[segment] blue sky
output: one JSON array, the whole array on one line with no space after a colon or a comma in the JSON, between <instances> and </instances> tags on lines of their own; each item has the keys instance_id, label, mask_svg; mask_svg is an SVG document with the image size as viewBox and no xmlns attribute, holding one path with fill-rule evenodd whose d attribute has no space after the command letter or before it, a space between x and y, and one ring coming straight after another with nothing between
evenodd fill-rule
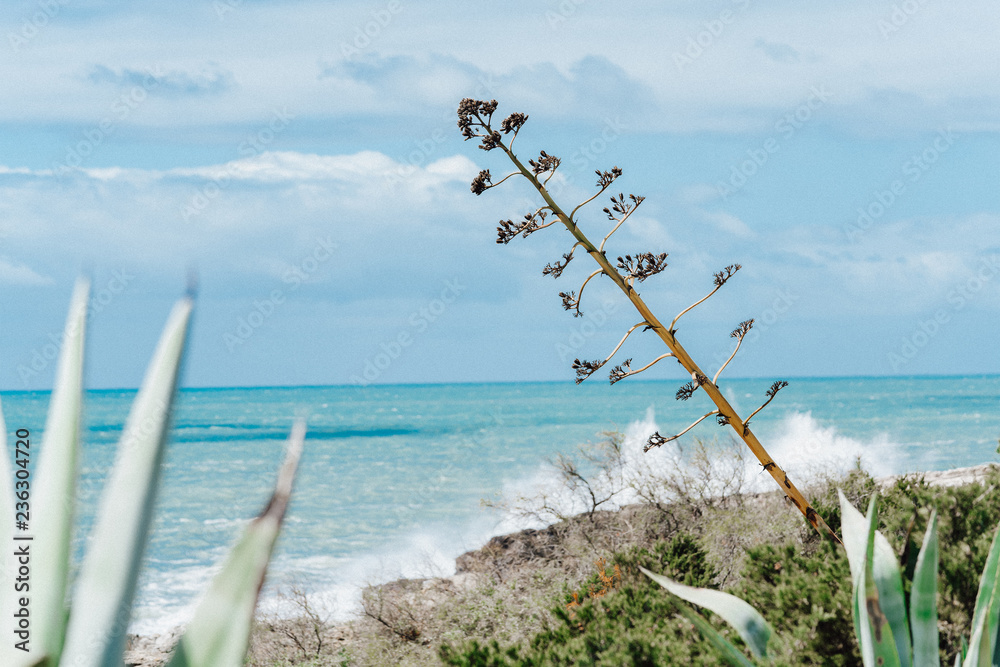
<instances>
[{"instance_id":1,"label":"blue sky","mask_svg":"<svg viewBox=\"0 0 1000 667\"><path fill-rule=\"evenodd\" d=\"M541 149L564 158L555 186L569 207L590 195L595 169L624 168L615 189L647 196L641 210L609 242L610 253L667 252L669 268L639 290L660 318L669 318L711 289L712 273L735 261L745 267L722 291L683 320L678 337L706 369L728 357L734 325L755 316L759 326L730 368L735 377L1000 373L996 325L1000 311L1000 94L995 3L851 2L813 6L745 1L605 4L582 0L505 3L499 12L464 3L183 0L169 4L40 0L8 3L0 28L0 249L0 389L48 389L54 374L54 355L73 281L83 272L94 279L88 376L90 387L137 386L171 302L183 291L190 266L199 271L200 293L186 377L189 386L570 380L572 358L603 358L637 317L608 283L589 286L582 319L562 311L558 292L577 288L590 269L581 257L555 282L540 270L570 248L569 235L557 227L497 246L495 224L538 206L523 183L510 183L475 198L468 184L481 168L504 174L503 156L461 141L454 112L463 96L500 100L499 118L518 110L531 116L517 143L525 160ZM629 341L622 358L652 359L661 348L649 337ZM608 225L598 200L580 222L592 237L603 237ZM654 369L647 377L675 378L670 367Z\"/></svg>"}]
</instances>

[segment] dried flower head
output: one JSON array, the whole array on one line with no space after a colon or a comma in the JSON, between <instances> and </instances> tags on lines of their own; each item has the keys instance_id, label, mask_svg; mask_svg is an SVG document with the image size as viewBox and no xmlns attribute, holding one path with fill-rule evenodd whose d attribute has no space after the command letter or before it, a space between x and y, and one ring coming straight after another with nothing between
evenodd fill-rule
<instances>
[{"instance_id":1,"label":"dried flower head","mask_svg":"<svg viewBox=\"0 0 1000 667\"><path fill-rule=\"evenodd\" d=\"M717 416L717 423L720 425L729 425L730 423L730 419L728 416L722 415L721 414Z\"/></svg>"},{"instance_id":2,"label":"dried flower head","mask_svg":"<svg viewBox=\"0 0 1000 667\"><path fill-rule=\"evenodd\" d=\"M466 140L477 137L482 138L480 149L491 150L501 144L501 134L490 127L492 116L498 105L496 99L487 102L464 97L458 108L458 126Z\"/></svg>"},{"instance_id":3,"label":"dried flower head","mask_svg":"<svg viewBox=\"0 0 1000 667\"><path fill-rule=\"evenodd\" d=\"M562 262L557 261L553 264L547 264L543 269L543 275L551 275L555 278L561 277L561 274L573 257L573 252L569 253L564 253Z\"/></svg>"},{"instance_id":4,"label":"dried flower head","mask_svg":"<svg viewBox=\"0 0 1000 667\"><path fill-rule=\"evenodd\" d=\"M575 309L574 316L579 318L582 314L579 310L579 300L576 295L575 291L568 292L570 293L562 292L558 293L562 300L562 304L565 310L569 311Z\"/></svg>"},{"instance_id":5,"label":"dried flower head","mask_svg":"<svg viewBox=\"0 0 1000 667\"><path fill-rule=\"evenodd\" d=\"M633 359L629 358L626 361L612 369L609 375L610 384L614 384L623 379L631 372L630 364Z\"/></svg>"},{"instance_id":6,"label":"dried flower head","mask_svg":"<svg viewBox=\"0 0 1000 667\"><path fill-rule=\"evenodd\" d=\"M726 267L721 271L714 274L714 284L718 287L723 286L735 273L742 268L740 264L734 264Z\"/></svg>"},{"instance_id":7,"label":"dried flower head","mask_svg":"<svg viewBox=\"0 0 1000 667\"><path fill-rule=\"evenodd\" d=\"M646 444L644 447L644 453L653 447L658 447L664 444L669 441L669 440L660 435L658 431L651 435L648 439Z\"/></svg>"},{"instance_id":8,"label":"dried flower head","mask_svg":"<svg viewBox=\"0 0 1000 667\"><path fill-rule=\"evenodd\" d=\"M787 387L789 383L786 381L775 381L771 386L764 394L769 398L773 398L782 388Z\"/></svg>"},{"instance_id":9,"label":"dried flower head","mask_svg":"<svg viewBox=\"0 0 1000 667\"><path fill-rule=\"evenodd\" d=\"M511 114L501 122L501 130L506 134L513 132L516 134L529 117L522 113L516 112Z\"/></svg>"},{"instance_id":10,"label":"dried flower head","mask_svg":"<svg viewBox=\"0 0 1000 667\"><path fill-rule=\"evenodd\" d=\"M626 201L624 194L620 193L617 197L613 196L610 198L612 203L611 208L604 208L603 212L608 216L609 220L620 220L644 201L645 197L639 196L632 194L628 195L629 201Z\"/></svg>"},{"instance_id":11,"label":"dried flower head","mask_svg":"<svg viewBox=\"0 0 1000 667\"><path fill-rule=\"evenodd\" d=\"M633 258L630 254L623 257L618 257L618 267L625 271L627 275L641 282L647 278L657 274L665 269L667 265L666 263L667 253L662 253L656 256L652 253L646 252L644 253L639 253Z\"/></svg>"},{"instance_id":12,"label":"dried flower head","mask_svg":"<svg viewBox=\"0 0 1000 667\"><path fill-rule=\"evenodd\" d=\"M611 172L594 170L598 177L597 186L603 189L608 187L612 183L620 176L622 175L622 169L616 166L611 169Z\"/></svg>"},{"instance_id":13,"label":"dried flower head","mask_svg":"<svg viewBox=\"0 0 1000 667\"><path fill-rule=\"evenodd\" d=\"M529 159L529 164L532 168L533 174L538 175L548 172L554 172L561 162L559 158L548 154L543 150L537 160Z\"/></svg>"},{"instance_id":14,"label":"dried flower head","mask_svg":"<svg viewBox=\"0 0 1000 667\"><path fill-rule=\"evenodd\" d=\"M692 382L688 382L682 386L678 389L675 395L675 400L681 400L685 401L691 398L695 391L696 387Z\"/></svg>"},{"instance_id":15,"label":"dried flower head","mask_svg":"<svg viewBox=\"0 0 1000 667\"><path fill-rule=\"evenodd\" d=\"M736 329L730 333L731 338L736 338L742 340L745 335L749 332L753 325L755 320L753 318L740 323Z\"/></svg>"},{"instance_id":16,"label":"dried flower head","mask_svg":"<svg viewBox=\"0 0 1000 667\"><path fill-rule=\"evenodd\" d=\"M471 190L474 194L479 195L491 186L491 175L488 169L479 172L479 174L474 179L471 184Z\"/></svg>"},{"instance_id":17,"label":"dried flower head","mask_svg":"<svg viewBox=\"0 0 1000 667\"><path fill-rule=\"evenodd\" d=\"M525 238L533 232L537 230L544 221L547 215L546 211L537 211L529 214L525 214L522 221L515 223L511 220L501 220L497 228L498 234L497 244L507 244L511 240L520 234Z\"/></svg>"},{"instance_id":18,"label":"dried flower head","mask_svg":"<svg viewBox=\"0 0 1000 667\"><path fill-rule=\"evenodd\" d=\"M579 384L585 380L603 365L603 362L599 360L589 361L582 361L579 359L575 359L572 365L573 370L576 372L576 383Z\"/></svg>"}]
</instances>

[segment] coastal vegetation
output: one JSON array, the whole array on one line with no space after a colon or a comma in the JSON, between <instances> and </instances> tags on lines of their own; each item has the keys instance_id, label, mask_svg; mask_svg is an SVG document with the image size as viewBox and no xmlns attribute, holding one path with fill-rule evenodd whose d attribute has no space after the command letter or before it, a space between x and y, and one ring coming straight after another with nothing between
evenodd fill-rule
<instances>
[{"instance_id":1,"label":"coastal vegetation","mask_svg":"<svg viewBox=\"0 0 1000 667\"><path fill-rule=\"evenodd\" d=\"M640 567L689 585L718 589L740 597L759 610L774 631L767 651L772 665L862 665L852 614L852 576L846 550L819 536L777 492L748 493L745 476L734 476L722 495L714 495L701 484L709 470L696 463L670 487L674 503L637 502L613 511L597 510L561 519L544 528L496 537L479 550L459 556L454 578L397 581L365 589L365 613L353 622L329 623L315 610L296 619L259 618L247 664L257 667L412 665L489 666L595 664L648 665L723 665L719 653L678 610L678 601L641 572ZM844 474L826 474L804 486L836 531L841 529L840 488L852 506L865 507L879 493L878 530L886 536L900 562L902 587L909 596L920 548L935 509L939 542L938 619L941 664L951 664L971 633L979 582L1000 516L1000 468L990 466L975 481L957 486L935 486L920 474L878 481L858 467ZM707 620L732 644L744 648L738 634L710 613ZM736 443L704 445L705 449L730 457L741 451ZM775 529L769 535L757 529L767 519ZM596 479L602 472L594 468L587 474ZM310 637L323 637L322 650Z\"/></svg>"}]
</instances>

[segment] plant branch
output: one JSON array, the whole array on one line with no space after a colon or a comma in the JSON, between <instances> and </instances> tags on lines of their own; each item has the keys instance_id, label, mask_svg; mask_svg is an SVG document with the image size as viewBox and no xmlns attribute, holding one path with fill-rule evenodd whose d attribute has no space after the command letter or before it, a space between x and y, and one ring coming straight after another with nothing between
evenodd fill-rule
<instances>
[{"instance_id":1,"label":"plant branch","mask_svg":"<svg viewBox=\"0 0 1000 667\"><path fill-rule=\"evenodd\" d=\"M668 352L656 358L643 367L635 370L630 369L631 358L621 365L614 368L611 373L610 379L611 385L630 376L638 374L646 370L663 359L670 357L674 357L673 353Z\"/></svg>"},{"instance_id":2,"label":"plant branch","mask_svg":"<svg viewBox=\"0 0 1000 667\"><path fill-rule=\"evenodd\" d=\"M744 424L748 425L751 419L772 401L780 389L781 389L789 385L787 381L775 381L766 392L767 400L744 420Z\"/></svg>"},{"instance_id":3,"label":"plant branch","mask_svg":"<svg viewBox=\"0 0 1000 667\"><path fill-rule=\"evenodd\" d=\"M664 343L683 368L695 378L705 376L698 365L676 338L674 327L679 317L691 309L686 309L674 320L669 328L661 323L629 282L614 268L601 250L592 243L575 222L555 201L543 182L516 157L502 141L501 135L490 127L488 118L481 123L482 115L492 114L496 107L496 101L484 102L465 98L459 107L459 126L466 139L477 137L482 139L481 146L485 151L500 147L517 169L537 191L549 209L625 295L648 325ZM780 467L767 452L756 436L740 417L715 384L707 380L699 385L719 409L715 412L730 425L793 503L817 531L840 543L840 539L813 508ZM719 289L741 266L731 265L715 275L716 287L709 296Z\"/></svg>"},{"instance_id":4,"label":"plant branch","mask_svg":"<svg viewBox=\"0 0 1000 667\"><path fill-rule=\"evenodd\" d=\"M653 434L647 441L647 443L644 447L644 453L653 447L658 447L681 437L707 418L713 415L719 414L719 410L714 410L707 413L695 421L682 431L672 436L665 438L660 435L658 431Z\"/></svg>"},{"instance_id":5,"label":"plant branch","mask_svg":"<svg viewBox=\"0 0 1000 667\"><path fill-rule=\"evenodd\" d=\"M735 356L739 349L746 334L753 327L754 319L743 321L729 336L737 339L737 343L736 347L730 356L726 361L719 369L713 378L712 383L716 384L719 377L725 368Z\"/></svg>"}]
</instances>

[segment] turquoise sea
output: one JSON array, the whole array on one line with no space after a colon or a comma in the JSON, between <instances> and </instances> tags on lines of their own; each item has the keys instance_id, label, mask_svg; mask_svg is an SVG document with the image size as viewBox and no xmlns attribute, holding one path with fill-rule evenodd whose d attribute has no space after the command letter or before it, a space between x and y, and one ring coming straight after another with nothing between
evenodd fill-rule
<instances>
[{"instance_id":1,"label":"turquoise sea","mask_svg":"<svg viewBox=\"0 0 1000 667\"><path fill-rule=\"evenodd\" d=\"M192 389L181 390L133 628L140 632L162 631L189 619L191 607L240 529L266 502L293 418L306 416L309 430L292 505L271 569L265 603L272 604L276 589L296 584L337 616L351 614L363 584L405 576L448 575L456 555L482 545L492 535L521 527L516 518L481 506L480 499L531 494L553 482L546 461L616 429L627 433L628 466L655 466L662 451L641 454L641 444L653 430L674 433L711 408L703 395L682 403L673 398L679 382L599 384L548 383ZM1000 376L951 377L796 379L752 422L761 441L791 475L808 476L818 463L846 468L858 457L876 475L949 468L1000 461ZM87 392L76 554L79 559L134 391L106 390ZM11 443L15 429L28 428L39 443L49 396L43 392L3 392L1 397ZM762 404L770 379L725 381L722 388L742 415ZM685 437L728 438L728 429L707 420Z\"/></svg>"}]
</instances>

